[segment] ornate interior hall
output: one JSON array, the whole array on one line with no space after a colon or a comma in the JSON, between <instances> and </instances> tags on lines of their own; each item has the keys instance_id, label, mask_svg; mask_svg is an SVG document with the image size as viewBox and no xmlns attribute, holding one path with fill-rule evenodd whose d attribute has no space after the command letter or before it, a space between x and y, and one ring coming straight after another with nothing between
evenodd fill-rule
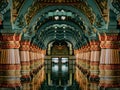
<instances>
[{"instance_id":1,"label":"ornate interior hall","mask_svg":"<svg viewBox=\"0 0 120 90\"><path fill-rule=\"evenodd\" d=\"M120 0L0 0L0 90L120 90Z\"/></svg>"}]
</instances>

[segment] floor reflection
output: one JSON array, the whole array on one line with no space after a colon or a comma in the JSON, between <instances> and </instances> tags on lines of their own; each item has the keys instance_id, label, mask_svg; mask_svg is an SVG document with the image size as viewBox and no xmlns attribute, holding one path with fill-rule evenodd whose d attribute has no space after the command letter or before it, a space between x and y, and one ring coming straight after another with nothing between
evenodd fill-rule
<instances>
[{"instance_id":1,"label":"floor reflection","mask_svg":"<svg viewBox=\"0 0 120 90\"><path fill-rule=\"evenodd\" d=\"M64 60L64 61L57 59L57 61L54 61L50 63L44 65L35 70L34 71L34 72L31 77L33 78L26 80L28 82L22 82L22 89L20 90L99 90L98 87L98 83L94 82L90 82L88 77L82 72L81 71L79 67L75 66L75 64L71 63L72 62L74 61L71 61L70 63L70 59L68 63L68 61Z\"/></svg>"},{"instance_id":2,"label":"floor reflection","mask_svg":"<svg viewBox=\"0 0 120 90\"><path fill-rule=\"evenodd\" d=\"M80 90L104 90L102 89L99 89L98 84L98 82L96 81L90 81L89 77L88 77L82 72L81 71L78 67L76 67L75 78L78 83L80 88L82 89ZM109 90L108 89L104 89L105 90ZM110 90L114 90L112 89L110 89Z\"/></svg>"},{"instance_id":3,"label":"floor reflection","mask_svg":"<svg viewBox=\"0 0 120 90\"><path fill-rule=\"evenodd\" d=\"M73 65L71 67L68 62L68 60L66 63L66 60L62 61L58 60L59 61L52 62L51 69L49 69L46 73L46 78L44 82L45 83L42 83L40 90L80 90L79 87L79 86L75 80L74 79L73 67L72 69Z\"/></svg>"},{"instance_id":4,"label":"floor reflection","mask_svg":"<svg viewBox=\"0 0 120 90\"><path fill-rule=\"evenodd\" d=\"M102 90L98 88L98 82L96 81L91 81L91 78L87 75L85 74L83 69L80 66L76 65L75 67L74 61L70 60L64 60L64 61L57 59L57 61L52 60L47 61L47 64L40 66L37 70L36 68L32 74L31 72L31 78L25 79L27 80L22 80L22 89L20 90ZM48 62L50 61L50 63Z\"/></svg>"},{"instance_id":5,"label":"floor reflection","mask_svg":"<svg viewBox=\"0 0 120 90\"><path fill-rule=\"evenodd\" d=\"M43 82L45 79L45 74L44 67L43 67L35 74L33 74L33 79L32 77L29 81L29 79L24 82L22 82L22 86L20 90L39 90L40 86ZM14 89L17 90L19 89ZM12 90L14 90L13 88Z\"/></svg>"},{"instance_id":6,"label":"floor reflection","mask_svg":"<svg viewBox=\"0 0 120 90\"><path fill-rule=\"evenodd\" d=\"M68 85L68 81L69 79L68 76L69 78L68 70L68 66L66 65L61 65L61 66L60 68L58 64L57 64L52 66L52 70L51 77L52 85L60 86L64 86Z\"/></svg>"}]
</instances>

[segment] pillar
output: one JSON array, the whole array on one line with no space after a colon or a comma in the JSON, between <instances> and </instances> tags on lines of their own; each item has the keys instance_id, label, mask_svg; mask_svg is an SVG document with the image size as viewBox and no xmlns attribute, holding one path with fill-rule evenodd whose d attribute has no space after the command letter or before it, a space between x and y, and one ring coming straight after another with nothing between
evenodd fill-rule
<instances>
[{"instance_id":1,"label":"pillar","mask_svg":"<svg viewBox=\"0 0 120 90\"><path fill-rule=\"evenodd\" d=\"M34 45L32 45L31 49L30 53L31 51L30 56L31 54L30 58L31 66L30 64L31 69L31 73L33 77L30 83L30 89L33 90L37 90L41 87L40 86L44 80L45 75L44 70L44 64L43 66L44 60L44 53L45 55L44 50L41 50L38 46ZM33 53L33 57L32 55Z\"/></svg>"},{"instance_id":2,"label":"pillar","mask_svg":"<svg viewBox=\"0 0 120 90\"><path fill-rule=\"evenodd\" d=\"M80 48L79 51L79 57L78 55L79 62L78 66L79 68L82 72L83 73L85 74L86 72L86 66L85 53L85 47L84 46Z\"/></svg>"},{"instance_id":3,"label":"pillar","mask_svg":"<svg viewBox=\"0 0 120 90\"><path fill-rule=\"evenodd\" d=\"M105 35L101 35L100 38L101 44L100 42L101 52L100 63L99 67L100 71L100 81L99 86L101 90L104 89L109 89L111 90L116 89L116 90L120 89L120 81L119 83L120 79L120 54L119 50L120 44L120 36L117 34L103 34Z\"/></svg>"},{"instance_id":4,"label":"pillar","mask_svg":"<svg viewBox=\"0 0 120 90\"><path fill-rule=\"evenodd\" d=\"M20 72L21 68L20 61L19 51L20 43L19 44L21 37L21 35L19 34L2 34L0 37L1 44L0 46L1 50L0 53L1 51L0 64L0 89L8 89L15 88L13 89L18 88L22 87L21 86L20 78L21 76Z\"/></svg>"},{"instance_id":5,"label":"pillar","mask_svg":"<svg viewBox=\"0 0 120 90\"><path fill-rule=\"evenodd\" d=\"M30 71L31 79L32 79L30 83L30 89L33 90L35 89L35 84L34 86L35 80L35 78L37 73L35 71L36 68L35 63L36 55L35 51L36 53L36 48L34 44L30 44Z\"/></svg>"},{"instance_id":6,"label":"pillar","mask_svg":"<svg viewBox=\"0 0 120 90\"><path fill-rule=\"evenodd\" d=\"M72 85L73 78L71 77L73 77L73 73L71 71L69 74L69 83L68 81L69 85Z\"/></svg>"},{"instance_id":7,"label":"pillar","mask_svg":"<svg viewBox=\"0 0 120 90\"><path fill-rule=\"evenodd\" d=\"M30 49L29 54L30 58L29 56L30 60L30 73L32 79L33 77L34 73L33 75L34 67L34 48L33 44L30 44Z\"/></svg>"},{"instance_id":8,"label":"pillar","mask_svg":"<svg viewBox=\"0 0 120 90\"><path fill-rule=\"evenodd\" d=\"M37 55L38 62L37 64L37 68L39 71L42 67L42 59L41 52L41 48L38 48Z\"/></svg>"},{"instance_id":9,"label":"pillar","mask_svg":"<svg viewBox=\"0 0 120 90\"><path fill-rule=\"evenodd\" d=\"M86 52L87 47L85 46L83 46L82 50L83 48L82 52L83 50L82 55L82 71L84 75L87 73L86 64L86 54L87 50Z\"/></svg>"},{"instance_id":10,"label":"pillar","mask_svg":"<svg viewBox=\"0 0 120 90\"><path fill-rule=\"evenodd\" d=\"M90 74L90 61L91 55L90 44L89 43L85 46L86 48L85 47L86 56L85 54L86 66L86 75L85 73L86 79L86 90L93 90L91 89L90 88L90 84L89 80Z\"/></svg>"},{"instance_id":11,"label":"pillar","mask_svg":"<svg viewBox=\"0 0 120 90\"><path fill-rule=\"evenodd\" d=\"M87 45L82 47L78 50L75 51L76 57L76 67L77 65L76 70L75 76L76 80L78 83L81 89L85 90L89 90L89 81L87 77L89 77L90 67L90 46L88 43Z\"/></svg>"},{"instance_id":12,"label":"pillar","mask_svg":"<svg viewBox=\"0 0 120 90\"><path fill-rule=\"evenodd\" d=\"M36 74L37 74L38 61L37 52L38 50L36 45L34 45L34 52L33 50L34 56L34 68L33 73Z\"/></svg>"},{"instance_id":13,"label":"pillar","mask_svg":"<svg viewBox=\"0 0 120 90\"><path fill-rule=\"evenodd\" d=\"M29 49L30 43L31 42L24 40L26 41L21 41L20 44L21 44L20 49L20 54L21 68L21 78L22 90L30 90L30 79L31 81L30 72L30 60L29 51L30 47Z\"/></svg>"},{"instance_id":14,"label":"pillar","mask_svg":"<svg viewBox=\"0 0 120 90\"><path fill-rule=\"evenodd\" d=\"M29 48L30 42L28 41L21 41L20 53L21 65L21 78L23 82L28 81L29 81L30 77L30 63L29 52Z\"/></svg>"},{"instance_id":15,"label":"pillar","mask_svg":"<svg viewBox=\"0 0 120 90\"><path fill-rule=\"evenodd\" d=\"M88 43L86 46L86 69L87 73L86 71L87 78L89 78L90 72L90 60L91 54L90 45Z\"/></svg>"},{"instance_id":16,"label":"pillar","mask_svg":"<svg viewBox=\"0 0 120 90\"><path fill-rule=\"evenodd\" d=\"M100 42L98 41L91 41L90 44L91 48L91 52L90 65L90 81L93 82L99 83L97 82L99 82L99 69L100 55L100 51L101 53L100 48Z\"/></svg>"},{"instance_id":17,"label":"pillar","mask_svg":"<svg viewBox=\"0 0 120 90\"><path fill-rule=\"evenodd\" d=\"M51 83L51 74L52 73L48 72L48 85L51 85L52 81Z\"/></svg>"}]
</instances>

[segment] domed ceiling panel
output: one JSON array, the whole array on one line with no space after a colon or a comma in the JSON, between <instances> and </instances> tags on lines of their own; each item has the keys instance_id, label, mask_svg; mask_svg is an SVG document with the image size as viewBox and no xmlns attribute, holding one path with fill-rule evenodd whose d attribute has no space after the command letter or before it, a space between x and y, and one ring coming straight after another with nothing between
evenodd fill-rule
<instances>
[{"instance_id":1,"label":"domed ceiling panel","mask_svg":"<svg viewBox=\"0 0 120 90\"><path fill-rule=\"evenodd\" d=\"M89 37L87 36L93 36L96 34L92 31L91 27L92 29L91 25L94 25L96 18L95 13L94 13L92 8L88 5L87 1L79 0L35 0L28 9L27 8L25 15L24 13L24 18L28 27L25 28L24 33L25 39L28 35L29 39L31 35L31 40L37 43L42 42L45 46L46 47L48 43L52 40L56 39L60 40L72 38L73 47L75 48L79 48L80 47L80 43L88 43L85 41L88 41ZM65 24L66 26L67 27L63 27L62 24ZM73 29L68 29L69 26L73 27L71 28ZM21 5L25 7L25 3ZM53 25L52 26L52 27L49 26ZM59 31L61 30L62 32ZM53 38L48 38L51 37ZM56 25L58 26L55 26ZM49 27L51 28L48 28ZM40 42L37 42L38 41ZM76 47L77 46L79 47Z\"/></svg>"}]
</instances>

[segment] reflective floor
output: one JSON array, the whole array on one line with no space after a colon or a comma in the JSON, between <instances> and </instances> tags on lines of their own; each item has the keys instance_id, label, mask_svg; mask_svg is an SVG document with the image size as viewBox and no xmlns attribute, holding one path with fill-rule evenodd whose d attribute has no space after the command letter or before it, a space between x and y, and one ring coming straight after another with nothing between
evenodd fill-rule
<instances>
[{"instance_id":1,"label":"reflective floor","mask_svg":"<svg viewBox=\"0 0 120 90\"><path fill-rule=\"evenodd\" d=\"M118 89L103 89L105 88L101 89L99 86L99 78L91 78L89 74L84 72L83 68L76 64L76 67L75 64L73 62L76 60L66 60L68 59L61 61L63 60L56 59L55 61L53 60L47 60L47 64L46 62L45 65L41 66L37 73L36 72L34 73L32 78L26 82L22 82L22 89L19 90L120 90Z\"/></svg>"},{"instance_id":2,"label":"reflective floor","mask_svg":"<svg viewBox=\"0 0 120 90\"><path fill-rule=\"evenodd\" d=\"M23 82L22 85L22 89L20 90L102 90L98 88L98 82L93 81L92 83L87 76L87 75L84 74L83 70L76 65L76 67L74 63L72 63L76 60L66 60L68 59L61 61L63 60L56 59L55 61L53 60L48 60L46 64L41 67L35 75L33 75L33 78L29 81L28 79L28 82Z\"/></svg>"},{"instance_id":3,"label":"reflective floor","mask_svg":"<svg viewBox=\"0 0 120 90\"><path fill-rule=\"evenodd\" d=\"M58 61L52 62L51 69L49 69L46 73L45 81L43 82L40 88L40 90L82 90L79 88L79 84L77 84L77 82L75 80L74 75L73 68L70 68L74 66L72 64L71 66L69 65L67 60L63 60L65 61L60 62L62 61Z\"/></svg>"}]
</instances>

